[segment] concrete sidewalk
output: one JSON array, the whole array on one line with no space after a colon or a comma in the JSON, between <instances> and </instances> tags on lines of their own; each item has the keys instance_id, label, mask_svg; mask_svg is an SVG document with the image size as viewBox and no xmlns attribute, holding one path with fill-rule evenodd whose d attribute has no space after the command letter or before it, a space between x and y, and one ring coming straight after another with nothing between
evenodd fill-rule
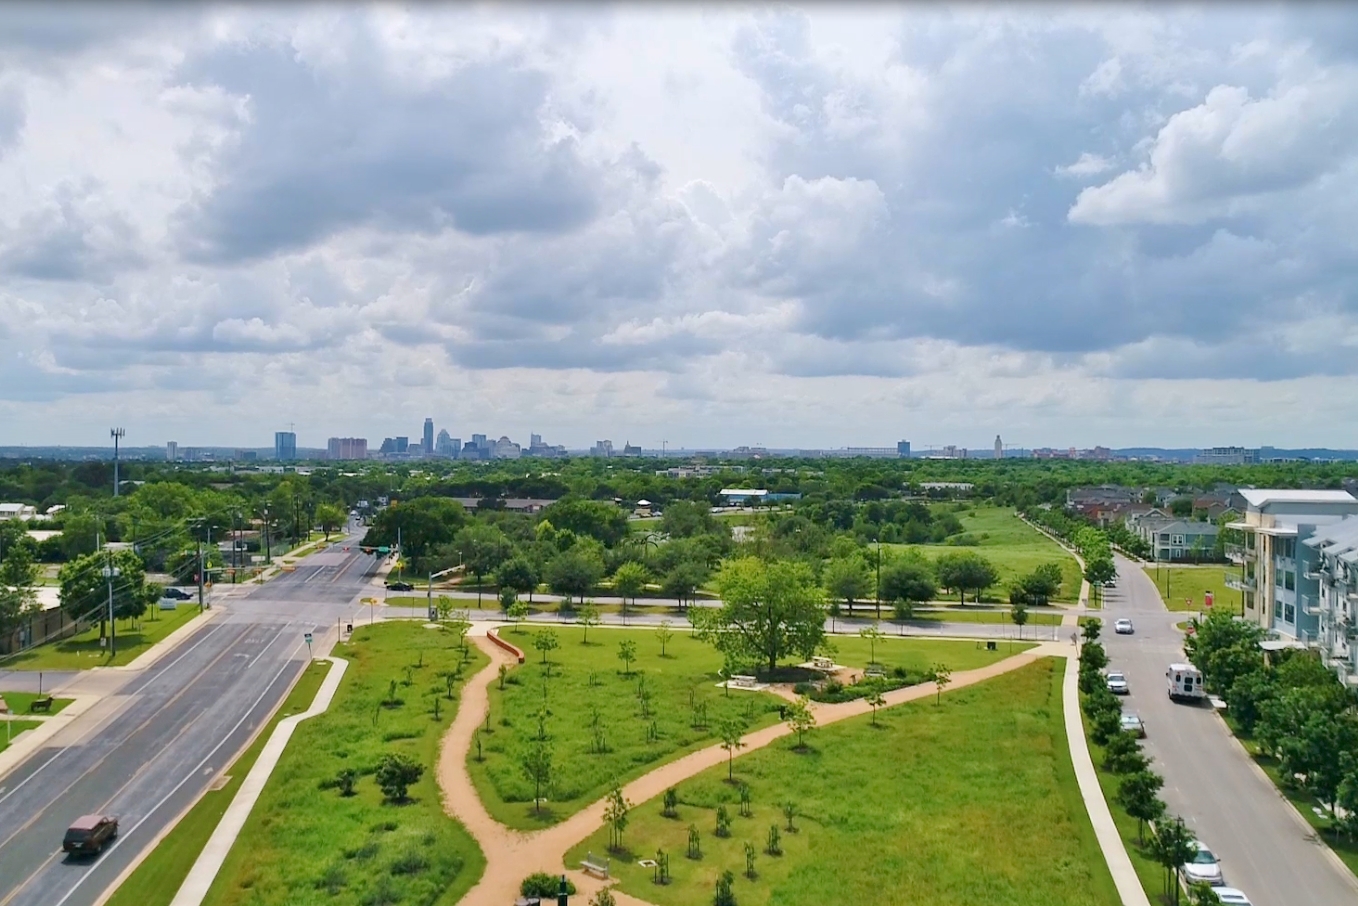
<instances>
[{"instance_id":1,"label":"concrete sidewalk","mask_svg":"<svg viewBox=\"0 0 1358 906\"><path fill-rule=\"evenodd\" d=\"M1078 680L1078 661L1072 645L1066 656L1066 664L1063 680L1063 715L1070 753L1078 785L1098 841L1124 906L1151 906L1147 896L1116 827L1099 783L1083 728L1079 699Z\"/></svg>"},{"instance_id":2,"label":"concrete sidewalk","mask_svg":"<svg viewBox=\"0 0 1358 906\"><path fill-rule=\"evenodd\" d=\"M331 703L348 665L348 661L334 657L326 657L332 666L310 707L305 712L282 719L277 725L210 838L197 858L170 906L200 906L284 751L297 725L302 721L326 711Z\"/></svg>"}]
</instances>

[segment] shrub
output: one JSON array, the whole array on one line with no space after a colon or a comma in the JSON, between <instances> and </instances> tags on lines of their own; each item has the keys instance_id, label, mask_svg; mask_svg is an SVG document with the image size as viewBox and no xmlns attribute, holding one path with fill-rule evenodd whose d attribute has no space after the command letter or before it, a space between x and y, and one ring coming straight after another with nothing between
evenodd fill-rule
<instances>
[{"instance_id":1,"label":"shrub","mask_svg":"<svg viewBox=\"0 0 1358 906\"><path fill-rule=\"evenodd\" d=\"M394 802L403 802L407 800L409 787L418 781L424 772L424 767L409 757L401 754L390 753L382 757L375 772L375 779L387 800Z\"/></svg>"},{"instance_id":2,"label":"shrub","mask_svg":"<svg viewBox=\"0 0 1358 906\"><path fill-rule=\"evenodd\" d=\"M520 886L520 895L524 897L555 898L559 891L560 877L543 872L536 872L523 879ZM576 892L576 886L567 878L567 893L573 896Z\"/></svg>"}]
</instances>

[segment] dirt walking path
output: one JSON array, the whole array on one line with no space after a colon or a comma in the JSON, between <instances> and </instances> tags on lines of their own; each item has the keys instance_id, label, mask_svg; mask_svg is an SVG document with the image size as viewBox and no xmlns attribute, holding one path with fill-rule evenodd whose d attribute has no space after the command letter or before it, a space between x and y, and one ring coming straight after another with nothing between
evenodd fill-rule
<instances>
[{"instance_id":1,"label":"dirt walking path","mask_svg":"<svg viewBox=\"0 0 1358 906\"><path fill-rule=\"evenodd\" d=\"M585 903L594 892L609 884L575 870L563 869L564 854L602 826L605 804L603 798L555 826L530 832L515 831L502 825L487 812L474 787L466 764L476 729L484 719L488 702L488 689L501 664L516 666L517 660L486 637L474 637L474 641L490 658L490 663L466 683L456 717L441 743L437 777L448 813L461 821L480 844L488 863L481 879L460 902L460 906L510 906L518 895L518 883L531 872L566 873L578 887L578 902ZM727 752L716 743L664 765L627 784L622 790L629 801L639 804L657 796L678 783L727 760ZM961 688L1016 670L1044 656L1071 656L1070 645L1051 641L982 668L953 674L948 689ZM872 711L865 701L861 699L838 704L811 703L819 727ZM736 758L767 745L793 732L784 722L746 734ZM936 694L935 684L927 683L885 693L887 708ZM614 895L621 906L650 906L646 902L614 890Z\"/></svg>"}]
</instances>

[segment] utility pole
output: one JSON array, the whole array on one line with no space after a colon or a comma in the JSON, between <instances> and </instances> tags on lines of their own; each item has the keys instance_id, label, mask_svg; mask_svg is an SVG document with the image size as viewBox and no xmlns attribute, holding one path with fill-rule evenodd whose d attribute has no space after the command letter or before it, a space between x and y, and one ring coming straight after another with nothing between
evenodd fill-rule
<instances>
[{"instance_id":1,"label":"utility pole","mask_svg":"<svg viewBox=\"0 0 1358 906\"><path fill-rule=\"evenodd\" d=\"M264 509L264 531L266 551L266 564L271 564L271 549L269 527L269 510L267 506Z\"/></svg>"},{"instance_id":2,"label":"utility pole","mask_svg":"<svg viewBox=\"0 0 1358 906\"><path fill-rule=\"evenodd\" d=\"M106 549L106 565L103 570L103 574L107 582L108 597L109 645L110 659L116 655L116 626L114 615L113 578L119 576L119 570L113 566L112 552Z\"/></svg>"},{"instance_id":3,"label":"utility pole","mask_svg":"<svg viewBox=\"0 0 1358 906\"><path fill-rule=\"evenodd\" d=\"M203 576L204 562L202 541L200 537L197 542L198 564L197 576L198 596L198 601L201 614L204 604L204 591Z\"/></svg>"},{"instance_id":4,"label":"utility pole","mask_svg":"<svg viewBox=\"0 0 1358 906\"><path fill-rule=\"evenodd\" d=\"M114 472L113 495L115 498L119 496L120 491L119 470L119 443L121 438L125 436L125 429L120 427L110 429L110 435L114 442Z\"/></svg>"}]
</instances>

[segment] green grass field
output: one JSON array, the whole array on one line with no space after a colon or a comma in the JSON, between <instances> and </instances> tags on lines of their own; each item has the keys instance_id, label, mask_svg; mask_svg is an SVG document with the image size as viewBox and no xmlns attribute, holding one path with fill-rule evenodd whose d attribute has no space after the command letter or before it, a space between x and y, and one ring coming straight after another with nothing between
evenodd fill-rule
<instances>
[{"instance_id":1,"label":"green grass field","mask_svg":"<svg viewBox=\"0 0 1358 906\"><path fill-rule=\"evenodd\" d=\"M41 721L15 719L13 720L0 721L0 752L4 751L13 741L17 741L22 732L36 728L41 725Z\"/></svg>"},{"instance_id":2,"label":"green grass field","mask_svg":"<svg viewBox=\"0 0 1358 906\"><path fill-rule=\"evenodd\" d=\"M987 666L1015 653L1019 653L1035 646L1017 642L1011 652L1009 643L1001 643L996 652L987 651L982 643L891 637L886 637L877 641L875 647L876 659L888 668L903 667L911 677L917 677L936 663L945 663L954 673ZM835 662L850 667L865 667L870 662L874 648L868 639L851 636L834 636L832 640Z\"/></svg>"},{"instance_id":3,"label":"green grass field","mask_svg":"<svg viewBox=\"0 0 1358 906\"><path fill-rule=\"evenodd\" d=\"M663 818L658 799L635 805L622 842L629 851L612 859L622 890L660 906L704 906L712 902L714 881L724 869L735 873L734 893L741 906L820 906L831 903L1005 904L1009 906L1087 906L1119 902L1080 798L1066 747L1060 704L1060 661L1044 660L993 680L945 694L940 705L931 698L879 712L875 728L866 715L813 731L802 753L790 737L736 759L734 773L752 789L753 817L743 818L724 763L679 785L679 818ZM670 855L671 884L653 884L651 870L635 865L637 858L653 858L658 848ZM572 867L589 851L602 854L608 845L605 828L567 854ZM714 836L715 807L724 803L732 816L731 837ZM702 858L686 857L689 823L699 829ZM768 830L779 825L783 855L765 854ZM756 878L745 877L745 843L754 846ZM780 802L795 804L794 832L787 832Z\"/></svg>"},{"instance_id":4,"label":"green grass field","mask_svg":"<svg viewBox=\"0 0 1358 906\"><path fill-rule=\"evenodd\" d=\"M160 612L153 609L148 611L147 618L137 621L117 620L116 636L117 654L111 658L100 645L98 625L68 639L45 644L15 655L0 658L0 669L27 670L74 670L105 666L118 666L127 664L199 614L198 605L185 602L173 610Z\"/></svg>"},{"instance_id":5,"label":"green grass field","mask_svg":"<svg viewBox=\"0 0 1358 906\"><path fill-rule=\"evenodd\" d=\"M457 702L441 699L438 719L433 712L433 700L444 695L445 683L438 673L452 669L462 659L449 634L408 622L356 627L351 643L337 646L334 653L352 662L329 711L300 725L204 901L211 906L308 906L321 903L360 906L379 903L455 904L475 882L484 868L484 857L464 827L443 812L435 775L439 741L453 718ZM380 757L391 752L409 755L425 768L422 778L410 788L410 802L399 805L384 802L371 774ZM321 786L347 767L360 772L354 796L348 797ZM472 645L471 660L460 675L465 680L487 661ZM399 706L385 707L393 681Z\"/></svg>"},{"instance_id":6,"label":"green grass field","mask_svg":"<svg viewBox=\"0 0 1358 906\"><path fill-rule=\"evenodd\" d=\"M738 692L728 695L716 687L723 658L708 644L697 640L677 625L663 657L654 630L594 629L584 645L579 626L527 626L503 631L502 637L525 650L526 663L512 670L502 692L495 683L490 687L491 732L483 735L481 762L473 745L468 757L469 772L489 813L508 827L528 829L557 823L604 795L614 779L624 782L711 741L723 717L747 719L751 728L777 721L778 698L764 693ZM547 681L547 732L553 751L554 777L541 810L533 809L534 787L520 767L520 756L538 735L537 715L543 704L544 674L541 655L532 645L538 633L548 629L555 632L561 646L550 654L551 674ZM638 652L629 676L617 655L622 640L634 641ZM706 727L693 728L690 696L707 706ZM596 707L608 751L594 753L593 711ZM642 677L651 694L650 717L643 717L637 690ZM658 738L646 740L653 722Z\"/></svg>"},{"instance_id":7,"label":"green grass field","mask_svg":"<svg viewBox=\"0 0 1358 906\"><path fill-rule=\"evenodd\" d=\"M1227 607L1239 615L1242 607L1242 592L1226 588L1225 583L1226 572L1239 573L1239 568L1228 564L1216 564L1200 566L1150 566L1144 568L1147 575L1155 584L1168 610L1176 612L1202 611L1205 592L1213 592L1214 608Z\"/></svg>"},{"instance_id":8,"label":"green grass field","mask_svg":"<svg viewBox=\"0 0 1358 906\"><path fill-rule=\"evenodd\" d=\"M108 902L108 906L168 906L252 767L276 724L285 717L305 710L310 704L330 668L327 662L315 661L306 668L274 716L245 752L223 772L230 778L221 788L208 791L121 885Z\"/></svg>"},{"instance_id":9,"label":"green grass field","mask_svg":"<svg viewBox=\"0 0 1358 906\"><path fill-rule=\"evenodd\" d=\"M19 716L31 714L31 704L34 700L44 696L33 693L3 692L0 696L8 706L12 715ZM64 698L54 698L50 711L37 713L54 715L59 713L72 702L72 699Z\"/></svg>"},{"instance_id":10,"label":"green grass field","mask_svg":"<svg viewBox=\"0 0 1358 906\"><path fill-rule=\"evenodd\" d=\"M948 552L969 551L978 553L992 562L1000 574L999 581L983 594L983 600L1007 601L1010 582L1045 562L1060 562L1063 572L1062 588L1054 600L1071 604L1077 600L1081 584L1081 574L1078 563L1067 551L1020 520L1012 509L997 507L976 507L958 515L965 532L979 539L979 545L966 547L945 545L883 545L884 548L916 549L932 560Z\"/></svg>"}]
</instances>

